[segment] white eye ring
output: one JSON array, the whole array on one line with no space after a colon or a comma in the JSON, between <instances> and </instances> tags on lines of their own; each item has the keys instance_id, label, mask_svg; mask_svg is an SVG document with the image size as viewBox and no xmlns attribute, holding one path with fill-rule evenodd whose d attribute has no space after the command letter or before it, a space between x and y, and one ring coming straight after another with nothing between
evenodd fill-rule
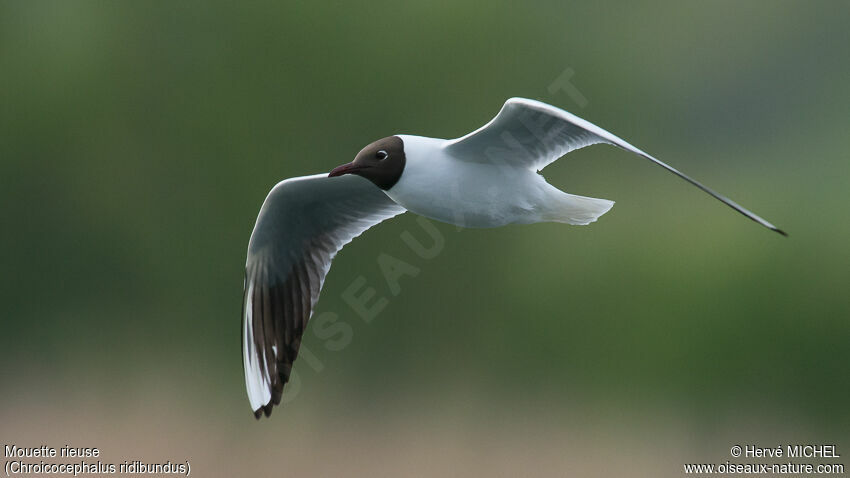
<instances>
[{"instance_id":1,"label":"white eye ring","mask_svg":"<svg viewBox=\"0 0 850 478\"><path fill-rule=\"evenodd\" d=\"M376 158L379 160L383 160L387 158L388 157L388 153L384 150L380 150L376 152Z\"/></svg>"}]
</instances>

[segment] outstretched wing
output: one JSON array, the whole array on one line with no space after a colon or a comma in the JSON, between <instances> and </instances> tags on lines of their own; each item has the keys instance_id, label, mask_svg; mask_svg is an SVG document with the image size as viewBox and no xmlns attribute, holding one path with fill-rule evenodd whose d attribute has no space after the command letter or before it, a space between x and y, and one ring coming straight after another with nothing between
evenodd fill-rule
<instances>
[{"instance_id":1,"label":"outstretched wing","mask_svg":"<svg viewBox=\"0 0 850 478\"><path fill-rule=\"evenodd\" d=\"M617 146L647 159L685 180L752 220L770 229L785 235L783 231L757 215L663 162L651 156L611 133L566 111L538 101L520 98L511 98L503 106L497 116L481 128L451 142L446 146L445 151L461 160L483 162L539 170L569 152L592 144L605 143Z\"/></svg>"},{"instance_id":2,"label":"outstretched wing","mask_svg":"<svg viewBox=\"0 0 850 478\"><path fill-rule=\"evenodd\" d=\"M405 211L368 180L352 175L330 178L325 174L288 179L277 184L265 199L249 242L243 300L243 361L247 391L251 406L257 418L264 412L268 417L273 406L279 404L300 346L301 339L334 255L346 244L371 227Z\"/></svg>"}]
</instances>

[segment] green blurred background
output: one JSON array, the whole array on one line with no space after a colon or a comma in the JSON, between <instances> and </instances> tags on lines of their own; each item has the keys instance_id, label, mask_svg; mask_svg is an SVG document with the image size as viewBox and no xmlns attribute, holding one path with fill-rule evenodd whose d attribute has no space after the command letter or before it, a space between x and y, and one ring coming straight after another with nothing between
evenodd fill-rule
<instances>
[{"instance_id":1,"label":"green blurred background","mask_svg":"<svg viewBox=\"0 0 850 478\"><path fill-rule=\"evenodd\" d=\"M101 446L106 460L190 461L197 476L363 476L478 475L680 476L685 462L724 462L733 444L834 443L850 457L850 229L848 145L850 4L843 1L761 2L369 2L28 2L0 2L0 242L2 325L0 336L0 443ZM384 224L348 246L335 262L316 312L335 312L352 333L350 344L328 344L309 330L303 344L317 360L295 362L299 381L270 419L255 423L248 405L241 368L239 316L246 244L264 194L280 179L328 171L377 138L402 132L450 139L486 123L511 95L539 99L585 117L717 189L791 233L787 239L757 226L672 175L613 147L596 146L579 151L545 169L547 180L568 192L618 201L613 210L589 228L552 224L464 231L438 223L444 246L435 259L421 259L401 239L406 230L427 245L429 236L411 213ZM341 292L360 275L390 304L371 324L360 319L344 302ZM393 297L375 260L385 252L419 269ZM565 73L581 95L550 88Z\"/></svg>"}]
</instances>

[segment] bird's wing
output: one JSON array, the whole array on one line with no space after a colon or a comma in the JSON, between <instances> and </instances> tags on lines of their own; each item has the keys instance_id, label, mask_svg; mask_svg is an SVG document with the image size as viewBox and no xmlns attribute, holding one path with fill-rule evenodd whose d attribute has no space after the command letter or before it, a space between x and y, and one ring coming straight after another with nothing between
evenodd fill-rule
<instances>
[{"instance_id":1,"label":"bird's wing","mask_svg":"<svg viewBox=\"0 0 850 478\"><path fill-rule=\"evenodd\" d=\"M617 146L651 161L692 184L752 220L781 234L787 235L769 222L667 164L651 156L611 133L566 111L538 101L520 98L510 98L503 106L497 115L484 126L460 138L450 141L445 148L446 152L460 160L491 163L495 165L527 168L533 170L540 170L562 156L572 151L592 144L605 143Z\"/></svg>"},{"instance_id":2,"label":"bird's wing","mask_svg":"<svg viewBox=\"0 0 850 478\"><path fill-rule=\"evenodd\" d=\"M251 236L247 255L242 317L243 323L243 361L247 391L252 408L257 418L264 412L268 417L273 406L278 404L300 346L301 338L335 254L346 244L371 227L406 211L367 179L352 175L332 178L321 174L284 180L275 186L264 201Z\"/></svg>"}]
</instances>

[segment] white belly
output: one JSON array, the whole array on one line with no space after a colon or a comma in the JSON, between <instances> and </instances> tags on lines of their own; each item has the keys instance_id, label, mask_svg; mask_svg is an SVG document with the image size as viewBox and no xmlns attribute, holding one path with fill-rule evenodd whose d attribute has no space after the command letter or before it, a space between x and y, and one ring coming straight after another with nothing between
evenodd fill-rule
<instances>
[{"instance_id":1,"label":"white belly","mask_svg":"<svg viewBox=\"0 0 850 478\"><path fill-rule=\"evenodd\" d=\"M556 189L546 183L541 176L530 170L511 167L501 167L491 164L459 161L444 154L440 147L443 140L417 137L401 136L405 143L406 162L404 171L396 184L386 192L389 197L412 212L437 220L464 227L496 227L514 223L529 223L540 222L546 203L545 199L548 189Z\"/></svg>"}]
</instances>

